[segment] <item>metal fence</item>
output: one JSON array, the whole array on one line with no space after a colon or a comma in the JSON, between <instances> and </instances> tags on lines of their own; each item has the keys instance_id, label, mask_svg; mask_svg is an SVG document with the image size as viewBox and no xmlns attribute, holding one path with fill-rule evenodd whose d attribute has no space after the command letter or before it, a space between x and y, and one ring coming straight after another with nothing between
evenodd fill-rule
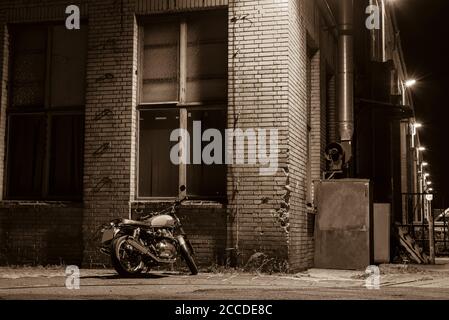
<instances>
[{"instance_id":1,"label":"metal fence","mask_svg":"<svg viewBox=\"0 0 449 320\"><path fill-rule=\"evenodd\" d=\"M435 202L437 195L433 195L432 201L430 201L426 198L429 194L417 193L408 193L402 195L403 220L401 226L406 228L408 232L422 249L424 253L430 255L430 244L429 237L433 235L433 239L435 254L437 256L442 256L449 255L449 215L444 213L444 209L433 209L431 204ZM429 228L429 215L432 215L433 219L433 227L431 231Z\"/></svg>"}]
</instances>

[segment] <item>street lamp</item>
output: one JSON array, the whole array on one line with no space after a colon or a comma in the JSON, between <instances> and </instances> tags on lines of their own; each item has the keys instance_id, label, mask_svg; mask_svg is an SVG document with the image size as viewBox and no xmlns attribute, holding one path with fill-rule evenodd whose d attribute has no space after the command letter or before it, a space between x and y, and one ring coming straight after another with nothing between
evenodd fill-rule
<instances>
[{"instance_id":1,"label":"street lamp","mask_svg":"<svg viewBox=\"0 0 449 320\"><path fill-rule=\"evenodd\" d=\"M433 185L432 184L432 181L428 181L425 183L429 186Z\"/></svg>"},{"instance_id":2,"label":"street lamp","mask_svg":"<svg viewBox=\"0 0 449 320\"><path fill-rule=\"evenodd\" d=\"M421 146L416 149L419 151L426 151L426 148Z\"/></svg>"},{"instance_id":3,"label":"street lamp","mask_svg":"<svg viewBox=\"0 0 449 320\"><path fill-rule=\"evenodd\" d=\"M426 167L430 165L429 164L428 162L423 162L422 165L422 167Z\"/></svg>"}]
</instances>

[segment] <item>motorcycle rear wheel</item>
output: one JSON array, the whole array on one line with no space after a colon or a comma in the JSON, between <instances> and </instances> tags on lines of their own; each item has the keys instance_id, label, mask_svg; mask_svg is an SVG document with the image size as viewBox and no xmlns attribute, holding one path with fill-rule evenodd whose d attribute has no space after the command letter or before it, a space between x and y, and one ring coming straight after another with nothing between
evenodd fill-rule
<instances>
[{"instance_id":1,"label":"motorcycle rear wheel","mask_svg":"<svg viewBox=\"0 0 449 320\"><path fill-rule=\"evenodd\" d=\"M192 275L197 275L198 273L198 269L196 264L187 246L180 246L180 250L182 258L184 259L191 272Z\"/></svg>"},{"instance_id":2,"label":"motorcycle rear wheel","mask_svg":"<svg viewBox=\"0 0 449 320\"><path fill-rule=\"evenodd\" d=\"M142 256L133 249L126 241L130 236L122 236L113 240L112 244L111 261L114 268L120 276L125 277L130 277L135 276L139 274L143 271L145 265L142 260Z\"/></svg>"}]
</instances>

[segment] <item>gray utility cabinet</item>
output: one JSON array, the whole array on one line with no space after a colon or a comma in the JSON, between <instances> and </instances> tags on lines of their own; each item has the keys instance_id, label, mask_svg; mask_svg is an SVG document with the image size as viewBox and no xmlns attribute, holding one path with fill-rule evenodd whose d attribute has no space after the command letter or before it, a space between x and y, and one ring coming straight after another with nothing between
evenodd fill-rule
<instances>
[{"instance_id":1,"label":"gray utility cabinet","mask_svg":"<svg viewBox=\"0 0 449 320\"><path fill-rule=\"evenodd\" d=\"M369 180L341 179L343 180L329 180L316 182L315 197L317 208L315 239L315 259L314 263L316 268L362 270L372 264L374 259L373 227L373 215L372 188Z\"/></svg>"}]
</instances>

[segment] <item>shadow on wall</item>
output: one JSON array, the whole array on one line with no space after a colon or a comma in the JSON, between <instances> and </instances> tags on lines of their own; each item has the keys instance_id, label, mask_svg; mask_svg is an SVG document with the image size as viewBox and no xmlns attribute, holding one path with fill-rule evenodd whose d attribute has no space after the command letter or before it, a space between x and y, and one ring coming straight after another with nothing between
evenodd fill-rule
<instances>
[{"instance_id":1,"label":"shadow on wall","mask_svg":"<svg viewBox=\"0 0 449 320\"><path fill-rule=\"evenodd\" d=\"M82 229L83 209L81 205L70 206L51 204L40 204L26 205L15 203L10 203L0 207L0 265L56 265L67 264L80 265L82 261L83 250Z\"/></svg>"}]
</instances>

